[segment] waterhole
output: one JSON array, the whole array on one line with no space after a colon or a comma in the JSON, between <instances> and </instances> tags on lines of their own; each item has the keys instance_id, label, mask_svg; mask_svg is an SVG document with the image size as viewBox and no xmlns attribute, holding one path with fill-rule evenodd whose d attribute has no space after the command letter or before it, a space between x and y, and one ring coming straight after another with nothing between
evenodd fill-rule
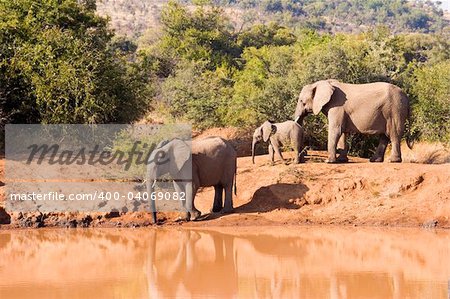
<instances>
[{"instance_id":1,"label":"waterhole","mask_svg":"<svg viewBox=\"0 0 450 299\"><path fill-rule=\"evenodd\" d=\"M0 298L139 298L184 297L301 298L448 298L450 271L450 231L407 229L387 229L310 227L232 227L226 228L191 229L171 228L145 229L95 229L69 230L57 229L0 231Z\"/></svg>"}]
</instances>

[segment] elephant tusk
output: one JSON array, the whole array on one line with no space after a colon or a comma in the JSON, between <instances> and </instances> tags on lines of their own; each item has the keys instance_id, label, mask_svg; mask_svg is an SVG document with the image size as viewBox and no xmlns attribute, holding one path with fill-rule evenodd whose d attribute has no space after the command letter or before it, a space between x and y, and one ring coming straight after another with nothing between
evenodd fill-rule
<instances>
[{"instance_id":1,"label":"elephant tusk","mask_svg":"<svg viewBox=\"0 0 450 299\"><path fill-rule=\"evenodd\" d=\"M296 117L294 121L297 123L298 123L299 118L300 120L300 115Z\"/></svg>"},{"instance_id":2,"label":"elephant tusk","mask_svg":"<svg viewBox=\"0 0 450 299\"><path fill-rule=\"evenodd\" d=\"M156 185L157 180L155 179L153 182L152 187L153 189Z\"/></svg>"}]
</instances>

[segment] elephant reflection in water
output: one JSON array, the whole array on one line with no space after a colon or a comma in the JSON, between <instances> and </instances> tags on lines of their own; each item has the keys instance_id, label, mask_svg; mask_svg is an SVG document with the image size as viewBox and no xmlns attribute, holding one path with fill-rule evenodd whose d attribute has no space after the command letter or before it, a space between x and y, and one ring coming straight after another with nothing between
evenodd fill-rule
<instances>
[{"instance_id":1,"label":"elephant reflection in water","mask_svg":"<svg viewBox=\"0 0 450 299\"><path fill-rule=\"evenodd\" d=\"M397 271L391 274L383 273L359 273L357 280L347 273L333 273L328 277L329 283L329 298L333 299L358 297L359 298L367 298L374 295L372 288L376 284L378 296L384 293L386 298L400 299L402 298L417 297L411 293L408 294L408 285L406 285L404 276L401 271Z\"/></svg>"},{"instance_id":2,"label":"elephant reflection in water","mask_svg":"<svg viewBox=\"0 0 450 299\"><path fill-rule=\"evenodd\" d=\"M147 276L149 297L187 297L204 295L222 297L251 294L266 296L284 297L288 294L295 294L300 288L300 277L298 269L286 266L292 259L279 260L270 249L274 249L282 258L288 255L298 256L301 252L298 247L293 248L291 244L276 244L277 238L256 235L240 237L229 234L211 231L207 232L192 230L153 230L151 233L148 260L145 266Z\"/></svg>"},{"instance_id":3,"label":"elephant reflection in water","mask_svg":"<svg viewBox=\"0 0 450 299\"><path fill-rule=\"evenodd\" d=\"M298 235L281 237L269 234L247 234L221 233L213 231L187 230L151 230L150 245L145 270L150 297L189 297L206 295L220 297L242 296L273 297L281 298L302 296L315 297L345 298L348 296L369 297L370 285L378 285L377 293L396 298L404 297L408 288L402 272L394 271L390 268L376 273L365 273L360 270L368 263L378 264L379 257L374 256L375 261L370 260L372 250L366 246L356 247L345 256L346 263L341 262L342 257L338 252L347 246L345 241L335 237L323 239L323 235L311 233L303 236ZM369 256L369 261L361 261L360 256Z\"/></svg>"},{"instance_id":4,"label":"elephant reflection in water","mask_svg":"<svg viewBox=\"0 0 450 299\"><path fill-rule=\"evenodd\" d=\"M236 266L233 251L233 236L214 234L210 235L189 230L181 230L177 231L169 230L165 231L153 230L150 234L150 244L148 258L144 271L147 275L149 298L162 297L181 297L205 295L230 296L238 293L238 280Z\"/></svg>"}]
</instances>

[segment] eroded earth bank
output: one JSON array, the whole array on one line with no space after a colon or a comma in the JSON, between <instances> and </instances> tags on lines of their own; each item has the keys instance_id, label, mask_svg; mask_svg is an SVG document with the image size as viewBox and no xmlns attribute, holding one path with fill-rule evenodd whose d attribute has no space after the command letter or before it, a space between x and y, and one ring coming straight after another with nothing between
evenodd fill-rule
<instances>
[{"instance_id":1,"label":"eroded earth bank","mask_svg":"<svg viewBox=\"0 0 450 299\"><path fill-rule=\"evenodd\" d=\"M305 164L293 165L285 165L279 162L272 166L267 155L256 156L256 165L252 165L250 156L238 158L237 195L234 199L235 212L227 215L217 214L207 215L212 205L214 188L206 188L200 191L196 198L196 205L205 215L204 220L185 223L176 222L178 213L161 213L162 225L207 226L226 226L320 224L332 225L433 227L450 228L450 168L448 163L435 165L431 164L405 163L396 164L384 163L368 163L366 159L352 158L349 164L324 164L325 152L311 151ZM9 213L0 207L0 222L3 228L38 227L135 227L151 225L149 213L117 213L101 214L61 213L33 214ZM5 199L4 164L3 158L0 162L1 177L0 181L0 194L3 206Z\"/></svg>"}]
</instances>

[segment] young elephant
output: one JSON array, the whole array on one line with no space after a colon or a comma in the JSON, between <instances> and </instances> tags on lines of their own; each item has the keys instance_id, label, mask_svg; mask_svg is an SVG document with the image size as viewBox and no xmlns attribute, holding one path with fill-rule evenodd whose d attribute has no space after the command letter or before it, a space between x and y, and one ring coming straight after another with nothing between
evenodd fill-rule
<instances>
[{"instance_id":1,"label":"young elephant","mask_svg":"<svg viewBox=\"0 0 450 299\"><path fill-rule=\"evenodd\" d=\"M286 121L282 123L273 123L266 121L259 127L255 131L253 135L252 150L252 161L254 165L255 148L256 144L262 140L265 142L269 141L269 146L268 148L271 161L274 162L274 152L285 162L286 162L281 153L280 146L291 144L295 151L295 163L304 162L303 143L303 129L296 121Z\"/></svg>"},{"instance_id":2,"label":"young elephant","mask_svg":"<svg viewBox=\"0 0 450 299\"><path fill-rule=\"evenodd\" d=\"M234 182L234 191L236 195L236 185L235 181L237 162L237 155L235 150L229 142L219 137L208 137L203 139L192 141L192 156L190 147L188 143L180 139L174 139L170 141L165 141L159 144L150 156L147 168L147 190L148 194L152 194L155 180L161 176L169 173L174 180L174 188L178 193L185 192L186 198L181 202L186 213L186 220L197 219L202 213L195 208L194 202L195 196L199 187L205 187L214 186L215 190L214 201L212 211L230 213L233 209L232 194L233 184ZM156 214L155 201L151 200L153 216L153 222L156 223L157 219ZM162 163L158 156L160 153L164 153L165 158ZM224 207L222 201L224 189L225 191L225 198Z\"/></svg>"}]
</instances>

